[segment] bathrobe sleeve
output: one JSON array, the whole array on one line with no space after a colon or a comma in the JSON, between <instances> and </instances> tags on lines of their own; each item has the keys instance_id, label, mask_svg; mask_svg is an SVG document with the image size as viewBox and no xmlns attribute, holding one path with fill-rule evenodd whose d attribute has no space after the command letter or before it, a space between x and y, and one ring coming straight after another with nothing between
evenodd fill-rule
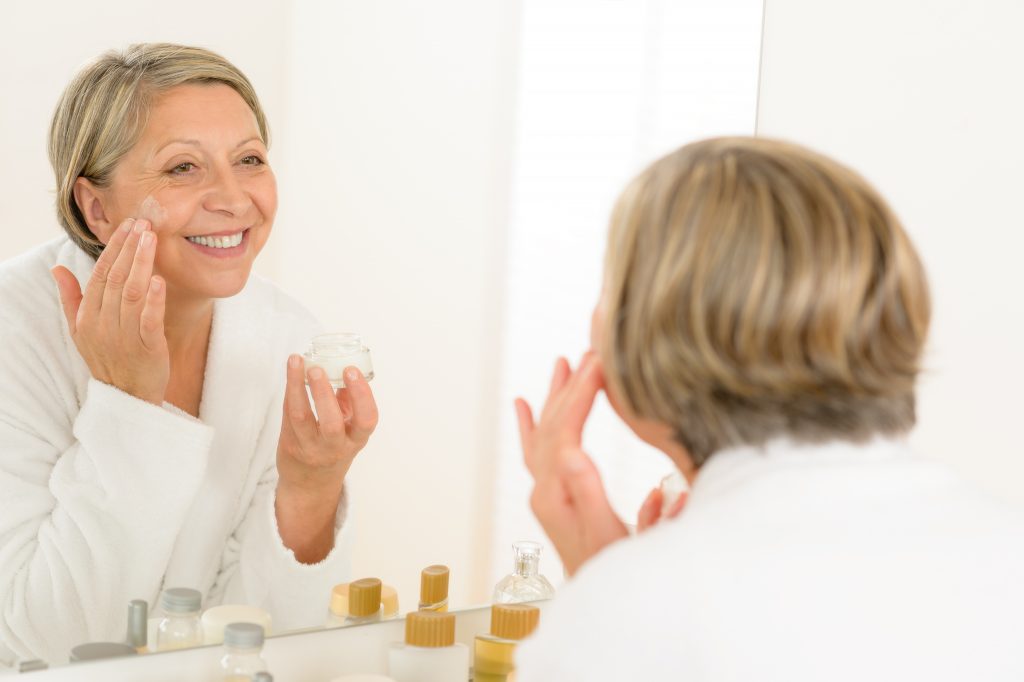
<instances>
[{"instance_id":1,"label":"bathrobe sleeve","mask_svg":"<svg viewBox=\"0 0 1024 682\"><path fill-rule=\"evenodd\" d=\"M0 604L0 658L42 658L51 662L67 662L70 648L85 641L120 639L124 630L128 600L157 593L183 519L202 479L213 429L170 408L152 405L95 380L89 380L81 404L70 379L66 359L57 349L62 334L41 335L4 321L0 328Z\"/></svg>"},{"instance_id":2,"label":"bathrobe sleeve","mask_svg":"<svg viewBox=\"0 0 1024 682\"><path fill-rule=\"evenodd\" d=\"M227 543L218 580L211 591L211 602L259 605L271 614L273 631L277 632L320 625L325 621L331 588L335 585L350 580L350 562L352 543L352 523L348 516L348 486L342 491L335 523L335 541L333 549L323 560L315 564L301 564L283 543L278 530L275 509L275 495L278 478L276 463L277 444L280 431L280 402L272 406L260 438L259 449L265 464L247 514Z\"/></svg>"}]
</instances>

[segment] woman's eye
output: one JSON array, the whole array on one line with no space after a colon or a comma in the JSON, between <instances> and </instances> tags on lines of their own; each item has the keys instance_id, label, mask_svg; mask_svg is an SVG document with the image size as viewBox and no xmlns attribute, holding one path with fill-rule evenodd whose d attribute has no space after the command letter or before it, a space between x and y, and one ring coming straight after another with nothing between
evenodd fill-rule
<instances>
[{"instance_id":1,"label":"woman's eye","mask_svg":"<svg viewBox=\"0 0 1024 682\"><path fill-rule=\"evenodd\" d=\"M195 164L188 162L184 162L172 168L170 172L173 174L184 174L195 168Z\"/></svg>"},{"instance_id":2,"label":"woman's eye","mask_svg":"<svg viewBox=\"0 0 1024 682\"><path fill-rule=\"evenodd\" d=\"M249 165L256 166L261 165L265 162L259 157L254 155L250 155L245 157L240 161L244 165Z\"/></svg>"}]
</instances>

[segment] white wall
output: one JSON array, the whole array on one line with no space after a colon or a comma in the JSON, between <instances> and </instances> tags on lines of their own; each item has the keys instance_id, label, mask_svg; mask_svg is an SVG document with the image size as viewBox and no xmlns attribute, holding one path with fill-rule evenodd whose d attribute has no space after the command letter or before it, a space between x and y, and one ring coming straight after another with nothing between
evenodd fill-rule
<instances>
[{"instance_id":1,"label":"white wall","mask_svg":"<svg viewBox=\"0 0 1024 682\"><path fill-rule=\"evenodd\" d=\"M859 170L882 191L902 219L926 262L934 299L933 326L919 401L919 425L913 436L915 448L948 461L995 494L1024 503L1024 454L1019 425L1024 404L1024 267L1024 220L1020 205L1024 182L1024 89L1022 85L1024 6L1019 0L860 0L856 2L822 2L818 0L766 0L758 131L761 135L793 139L830 154Z\"/></svg>"}]
</instances>

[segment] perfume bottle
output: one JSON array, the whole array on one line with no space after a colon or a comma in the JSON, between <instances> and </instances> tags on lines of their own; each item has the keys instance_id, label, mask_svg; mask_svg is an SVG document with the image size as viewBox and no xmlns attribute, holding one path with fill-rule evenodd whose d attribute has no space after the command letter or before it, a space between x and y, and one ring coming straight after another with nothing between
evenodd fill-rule
<instances>
[{"instance_id":1,"label":"perfume bottle","mask_svg":"<svg viewBox=\"0 0 1024 682\"><path fill-rule=\"evenodd\" d=\"M367 381L373 380L374 374L369 349L364 346L360 335L351 333L322 334L313 338L309 350L303 354L306 372L313 367L319 367L324 371L334 389L344 388L343 370L349 366L355 366L360 370Z\"/></svg>"},{"instance_id":2,"label":"perfume bottle","mask_svg":"<svg viewBox=\"0 0 1024 682\"><path fill-rule=\"evenodd\" d=\"M536 606L525 604L496 604L492 605L490 633L476 636L474 643L474 682L507 682L514 669L514 652L519 641L533 632L539 620L539 610Z\"/></svg>"},{"instance_id":3,"label":"perfume bottle","mask_svg":"<svg viewBox=\"0 0 1024 682\"><path fill-rule=\"evenodd\" d=\"M554 588L548 580L538 572L539 558L541 550L541 545L535 542L520 541L513 544L515 557L513 573L502 579L495 587L492 602L498 604L533 601L552 598L554 594Z\"/></svg>"},{"instance_id":4,"label":"perfume bottle","mask_svg":"<svg viewBox=\"0 0 1024 682\"><path fill-rule=\"evenodd\" d=\"M439 611L443 612L448 610L449 568L443 565L431 565L421 571L421 579L420 600L417 609L425 611Z\"/></svg>"}]
</instances>

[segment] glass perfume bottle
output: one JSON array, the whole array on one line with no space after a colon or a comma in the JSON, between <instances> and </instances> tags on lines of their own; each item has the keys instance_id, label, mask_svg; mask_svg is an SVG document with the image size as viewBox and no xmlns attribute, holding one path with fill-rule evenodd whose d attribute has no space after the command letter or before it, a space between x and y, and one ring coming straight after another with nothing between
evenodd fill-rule
<instances>
[{"instance_id":1,"label":"glass perfume bottle","mask_svg":"<svg viewBox=\"0 0 1024 682\"><path fill-rule=\"evenodd\" d=\"M156 636L157 650L162 651L199 646L203 644L203 638L200 618L201 596L199 591L189 588L171 588L164 591L161 597L161 607L165 614L158 624Z\"/></svg>"},{"instance_id":2,"label":"glass perfume bottle","mask_svg":"<svg viewBox=\"0 0 1024 682\"><path fill-rule=\"evenodd\" d=\"M540 613L538 607L527 604L494 604L492 607L490 633L476 636L474 643L474 682L507 682L514 669L514 652L519 641L533 632L537 625Z\"/></svg>"},{"instance_id":3,"label":"glass perfume bottle","mask_svg":"<svg viewBox=\"0 0 1024 682\"><path fill-rule=\"evenodd\" d=\"M313 367L319 367L324 371L334 389L344 388L343 370L349 366L356 366L368 381L373 380L374 374L369 349L364 346L360 335L352 333L336 333L316 336L312 340L309 350L303 354L307 371Z\"/></svg>"},{"instance_id":4,"label":"glass perfume bottle","mask_svg":"<svg viewBox=\"0 0 1024 682\"><path fill-rule=\"evenodd\" d=\"M555 590L551 583L538 571L541 546L535 542L520 541L513 544L515 557L513 573L502 579L495 587L492 602L498 604L532 601L553 598Z\"/></svg>"},{"instance_id":5,"label":"glass perfume bottle","mask_svg":"<svg viewBox=\"0 0 1024 682\"><path fill-rule=\"evenodd\" d=\"M448 596L450 571L448 567L443 565L431 565L421 571L421 579L420 600L417 609L427 611L448 611Z\"/></svg>"}]
</instances>

